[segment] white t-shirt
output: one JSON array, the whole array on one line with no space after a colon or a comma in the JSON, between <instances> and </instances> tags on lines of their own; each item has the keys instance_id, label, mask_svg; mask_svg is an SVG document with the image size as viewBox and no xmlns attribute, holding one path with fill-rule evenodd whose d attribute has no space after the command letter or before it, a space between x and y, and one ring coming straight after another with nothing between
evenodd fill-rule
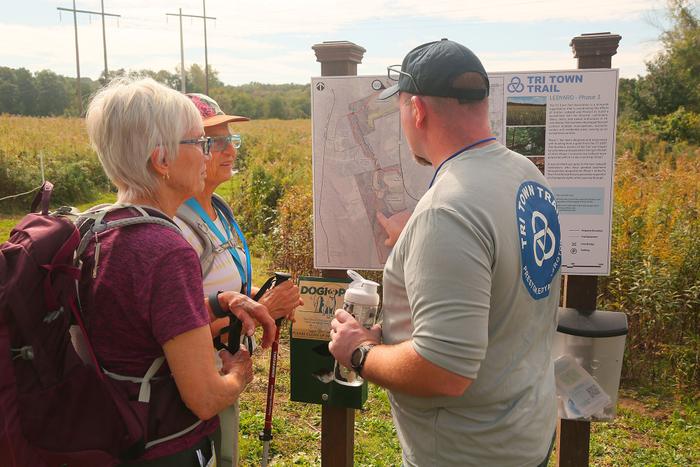
<instances>
[{"instance_id":1,"label":"white t-shirt","mask_svg":"<svg viewBox=\"0 0 700 467\"><path fill-rule=\"evenodd\" d=\"M206 296L217 291L225 291L229 290L236 291L241 291L242 280L231 254L228 250L223 250L215 254L211 270L203 279L204 291ZM175 217L175 222L181 229L185 238L193 247L199 256L203 252L204 248L199 237L193 231L190 227L177 217ZM222 234L226 235L226 231L222 223L221 215L217 217L213 222ZM236 247L244 272L246 269L246 259L243 249ZM213 233L209 232L216 245L221 242ZM229 226L229 230L235 237L235 230ZM237 246L240 240L237 239Z\"/></svg>"},{"instance_id":2,"label":"white t-shirt","mask_svg":"<svg viewBox=\"0 0 700 467\"><path fill-rule=\"evenodd\" d=\"M560 236L555 204L546 180L531 161L497 143L464 152L443 165L432 188L421 198L390 255L384 269L383 342L393 344L411 339L416 352L432 363L475 381L461 397L415 397L396 392L388 394L406 466L451 465L536 465L543 461L555 430L556 408L551 343L555 331L560 282Z\"/></svg>"}]
</instances>

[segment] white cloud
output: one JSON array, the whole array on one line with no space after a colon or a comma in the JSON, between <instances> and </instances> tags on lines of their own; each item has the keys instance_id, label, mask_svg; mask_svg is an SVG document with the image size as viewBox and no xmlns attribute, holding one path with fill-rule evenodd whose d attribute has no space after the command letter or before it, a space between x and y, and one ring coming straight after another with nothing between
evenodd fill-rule
<instances>
[{"instance_id":1,"label":"white cloud","mask_svg":"<svg viewBox=\"0 0 700 467\"><path fill-rule=\"evenodd\" d=\"M464 21L467 27L483 21L493 28L493 44L511 39L512 52L491 54L484 46L481 53L489 70L574 68L576 64L567 47L570 38L582 31L573 31L569 37L550 37L553 51L535 50L529 37L510 38L508 28L512 23L534 22L533 35L545 36L548 32L544 21L587 21L592 32L618 19L624 25L635 19L637 28L650 16L649 9L658 8L660 0L495 0L480 3L461 0L356 0L352 2L331 2L316 0L300 0L293 2L249 0L207 0L207 15L218 19L207 23L209 61L218 71L223 82L240 83L253 80L267 82L307 82L309 76L318 75L321 70L310 48L314 42L337 38L338 33L354 35L368 51L358 71L364 74L383 74L387 64L398 62L408 49L441 35L440 20L453 29L456 21ZM110 0L105 3L106 12L120 14L121 19L108 18L106 22L109 68L143 68L172 70L180 61L178 18L165 16L181 7L184 14L202 15L202 0L182 0L175 4L170 0ZM33 26L31 13L40 1L15 4L11 9L22 12L26 19L22 24L0 24L0 43L16 45L0 50L0 65L24 66L34 70L45 68L70 76L75 76L75 56L72 15L64 12L60 23L53 26ZM103 69L102 28L98 17L79 14L80 62L82 75L96 78ZM613 58L613 66L620 67L623 76L633 76L644 71L643 62L658 45L628 42L623 38L618 55ZM201 19L184 19L185 65L204 62L203 24ZM99 11L99 0L80 0L78 9ZM70 6L67 0L42 0L46 9ZM382 57L372 54L381 49ZM307 45L298 45L308 38Z\"/></svg>"},{"instance_id":2,"label":"white cloud","mask_svg":"<svg viewBox=\"0 0 700 467\"><path fill-rule=\"evenodd\" d=\"M467 2L460 0L357 0L350 2L331 2L318 0L274 1L246 0L227 1L221 0L208 0L207 16L216 17L218 23L225 25L227 35L231 37L254 36L310 32L323 34L363 22L360 28L375 29L391 29L411 27L411 21L429 19L456 21L465 20L495 23L541 21L554 20L597 21L628 20L641 17L651 9L663 6L660 0L495 0L488 2ZM183 14L202 15L202 3L198 0L182 0L174 6L172 0L123 0L119 2L110 2L105 11L121 14L123 23L150 23L154 28L165 24L165 13L178 13L178 7L182 7ZM82 0L80 8L96 11L100 9L100 0ZM201 19L185 19L185 23L195 23L201 30ZM170 17L170 22L176 24L177 18ZM66 2L54 1L57 5Z\"/></svg>"}]
</instances>

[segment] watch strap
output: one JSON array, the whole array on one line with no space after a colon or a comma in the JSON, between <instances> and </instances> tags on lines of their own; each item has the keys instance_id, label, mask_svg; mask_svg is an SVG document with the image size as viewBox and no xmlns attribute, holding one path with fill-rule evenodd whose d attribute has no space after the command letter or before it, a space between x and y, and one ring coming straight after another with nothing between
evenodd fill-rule
<instances>
[{"instance_id":1,"label":"watch strap","mask_svg":"<svg viewBox=\"0 0 700 467\"><path fill-rule=\"evenodd\" d=\"M372 348L377 345L368 343L367 344L363 344L356 349L361 351L361 359L358 365L352 367L360 377L361 373L366 361L368 353Z\"/></svg>"},{"instance_id":2,"label":"watch strap","mask_svg":"<svg viewBox=\"0 0 700 467\"><path fill-rule=\"evenodd\" d=\"M215 317L220 318L226 318L230 314L222 308L218 299L218 295L224 291L217 291L209 294L208 299L210 307Z\"/></svg>"}]
</instances>

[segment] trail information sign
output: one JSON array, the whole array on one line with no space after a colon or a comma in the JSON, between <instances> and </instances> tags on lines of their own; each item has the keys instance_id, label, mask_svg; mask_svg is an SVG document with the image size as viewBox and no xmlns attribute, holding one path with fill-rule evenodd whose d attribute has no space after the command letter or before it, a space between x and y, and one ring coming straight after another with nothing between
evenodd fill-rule
<instances>
[{"instance_id":1,"label":"trail information sign","mask_svg":"<svg viewBox=\"0 0 700 467\"><path fill-rule=\"evenodd\" d=\"M562 237L562 271L569 274L588 275L609 275L610 242L617 102L618 71L609 69L578 70L489 73L491 87L489 99L491 128L499 142L529 158L545 175L553 188L560 217ZM314 266L320 269L382 269L390 251L384 244L385 234L375 217L379 211L387 217L405 210L411 211L427 189L434 169L416 164L401 131L397 99L378 101L377 94L393 83L383 76L312 78L313 185L314 193Z\"/></svg>"}]
</instances>

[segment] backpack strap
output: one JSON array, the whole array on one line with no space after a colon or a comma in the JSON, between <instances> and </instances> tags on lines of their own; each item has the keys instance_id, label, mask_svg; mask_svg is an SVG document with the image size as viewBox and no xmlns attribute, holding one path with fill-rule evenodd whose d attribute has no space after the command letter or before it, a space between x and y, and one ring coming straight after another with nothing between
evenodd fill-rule
<instances>
[{"instance_id":1,"label":"backpack strap","mask_svg":"<svg viewBox=\"0 0 700 467\"><path fill-rule=\"evenodd\" d=\"M241 281L245 286L245 291L240 290L250 297L251 293L252 268L249 250L245 237L234 218L233 213L222 197L214 193L212 197L212 205L222 218L221 221L227 231L229 238L225 238L218 230L196 199L190 198L178 208L177 217L187 225L198 238L203 248L200 259L204 278L212 268L215 255L225 251L229 251L238 269ZM246 264L244 268L238 254L235 250L235 239L236 235L240 241L245 256ZM229 226L234 231L229 232Z\"/></svg>"},{"instance_id":2,"label":"backpack strap","mask_svg":"<svg viewBox=\"0 0 700 467\"><path fill-rule=\"evenodd\" d=\"M181 431L152 441L150 441L145 444L145 448L148 449L156 445L179 437L193 430L203 422L202 420L198 420L198 421Z\"/></svg>"},{"instance_id":3,"label":"backpack strap","mask_svg":"<svg viewBox=\"0 0 700 467\"><path fill-rule=\"evenodd\" d=\"M234 229L241 242L246 261L246 277L241 279L245 279L246 287L246 295L251 297L252 277L252 266L249 249L246 239L243 233L235 219L232 211L223 198L215 193L213 193L212 202L214 208L224 216L228 222Z\"/></svg>"},{"instance_id":4,"label":"backpack strap","mask_svg":"<svg viewBox=\"0 0 700 467\"><path fill-rule=\"evenodd\" d=\"M99 235L107 231L131 225L144 224L157 224L165 227L182 234L182 232L174 221L165 214L158 210L150 207L126 204L116 204L112 205L101 205L86 212L81 215L78 220L78 224L82 235L80 243L76 251L76 258L80 258L90 242L94 237L95 243L94 265L91 277L96 278L99 261L100 246L99 239ZM107 214L113 211L130 207L138 212L137 216L130 217L119 219L112 221L105 221L104 219Z\"/></svg>"},{"instance_id":5,"label":"backpack strap","mask_svg":"<svg viewBox=\"0 0 700 467\"><path fill-rule=\"evenodd\" d=\"M140 385L138 400L139 402L150 403L151 391L151 381L156 381L161 378L154 376L161 367L165 360L165 356L160 356L154 360L145 374L142 378L121 375L102 369L105 375L115 380L132 382ZM155 445L177 438L193 430L202 423L202 420L197 420L195 423L178 432L171 434L167 436L150 441L145 444L145 449L149 449Z\"/></svg>"},{"instance_id":6,"label":"backpack strap","mask_svg":"<svg viewBox=\"0 0 700 467\"><path fill-rule=\"evenodd\" d=\"M99 260L100 247L98 234L113 229L135 224L152 223L161 225L181 233L179 227L166 215L156 209L133 205L119 204L103 204L92 208L78 216L76 222L80 232L80 241L76 250L75 261L80 265L80 259L93 235L96 243L92 276L95 279ZM85 348L99 377L104 378L84 324L82 318L79 296L77 296L77 303L71 303L71 311L84 339ZM140 216L119 219L114 221L104 221L105 215L111 211L129 207L136 209ZM76 213L64 210L63 215L74 218ZM79 274L74 277L77 291L79 285ZM150 399L150 384L146 389L140 388L148 393ZM162 360L155 368L154 374L162 364ZM156 364L157 358L152 366Z\"/></svg>"},{"instance_id":7,"label":"backpack strap","mask_svg":"<svg viewBox=\"0 0 700 467\"><path fill-rule=\"evenodd\" d=\"M209 233L209 230L206 224L190 205L184 203L179 206L176 217L189 227L192 232L196 235L203 248L203 250L199 257L202 270L203 277L207 275L211 270L215 257L215 253L218 249Z\"/></svg>"},{"instance_id":8,"label":"backpack strap","mask_svg":"<svg viewBox=\"0 0 700 467\"><path fill-rule=\"evenodd\" d=\"M158 380L159 378L154 376L166 359L163 355L154 360L143 377L139 378L135 377L121 375L114 373L102 368L103 373L113 379L120 381L125 381L140 384L138 402L150 403L151 387L150 382Z\"/></svg>"}]
</instances>

